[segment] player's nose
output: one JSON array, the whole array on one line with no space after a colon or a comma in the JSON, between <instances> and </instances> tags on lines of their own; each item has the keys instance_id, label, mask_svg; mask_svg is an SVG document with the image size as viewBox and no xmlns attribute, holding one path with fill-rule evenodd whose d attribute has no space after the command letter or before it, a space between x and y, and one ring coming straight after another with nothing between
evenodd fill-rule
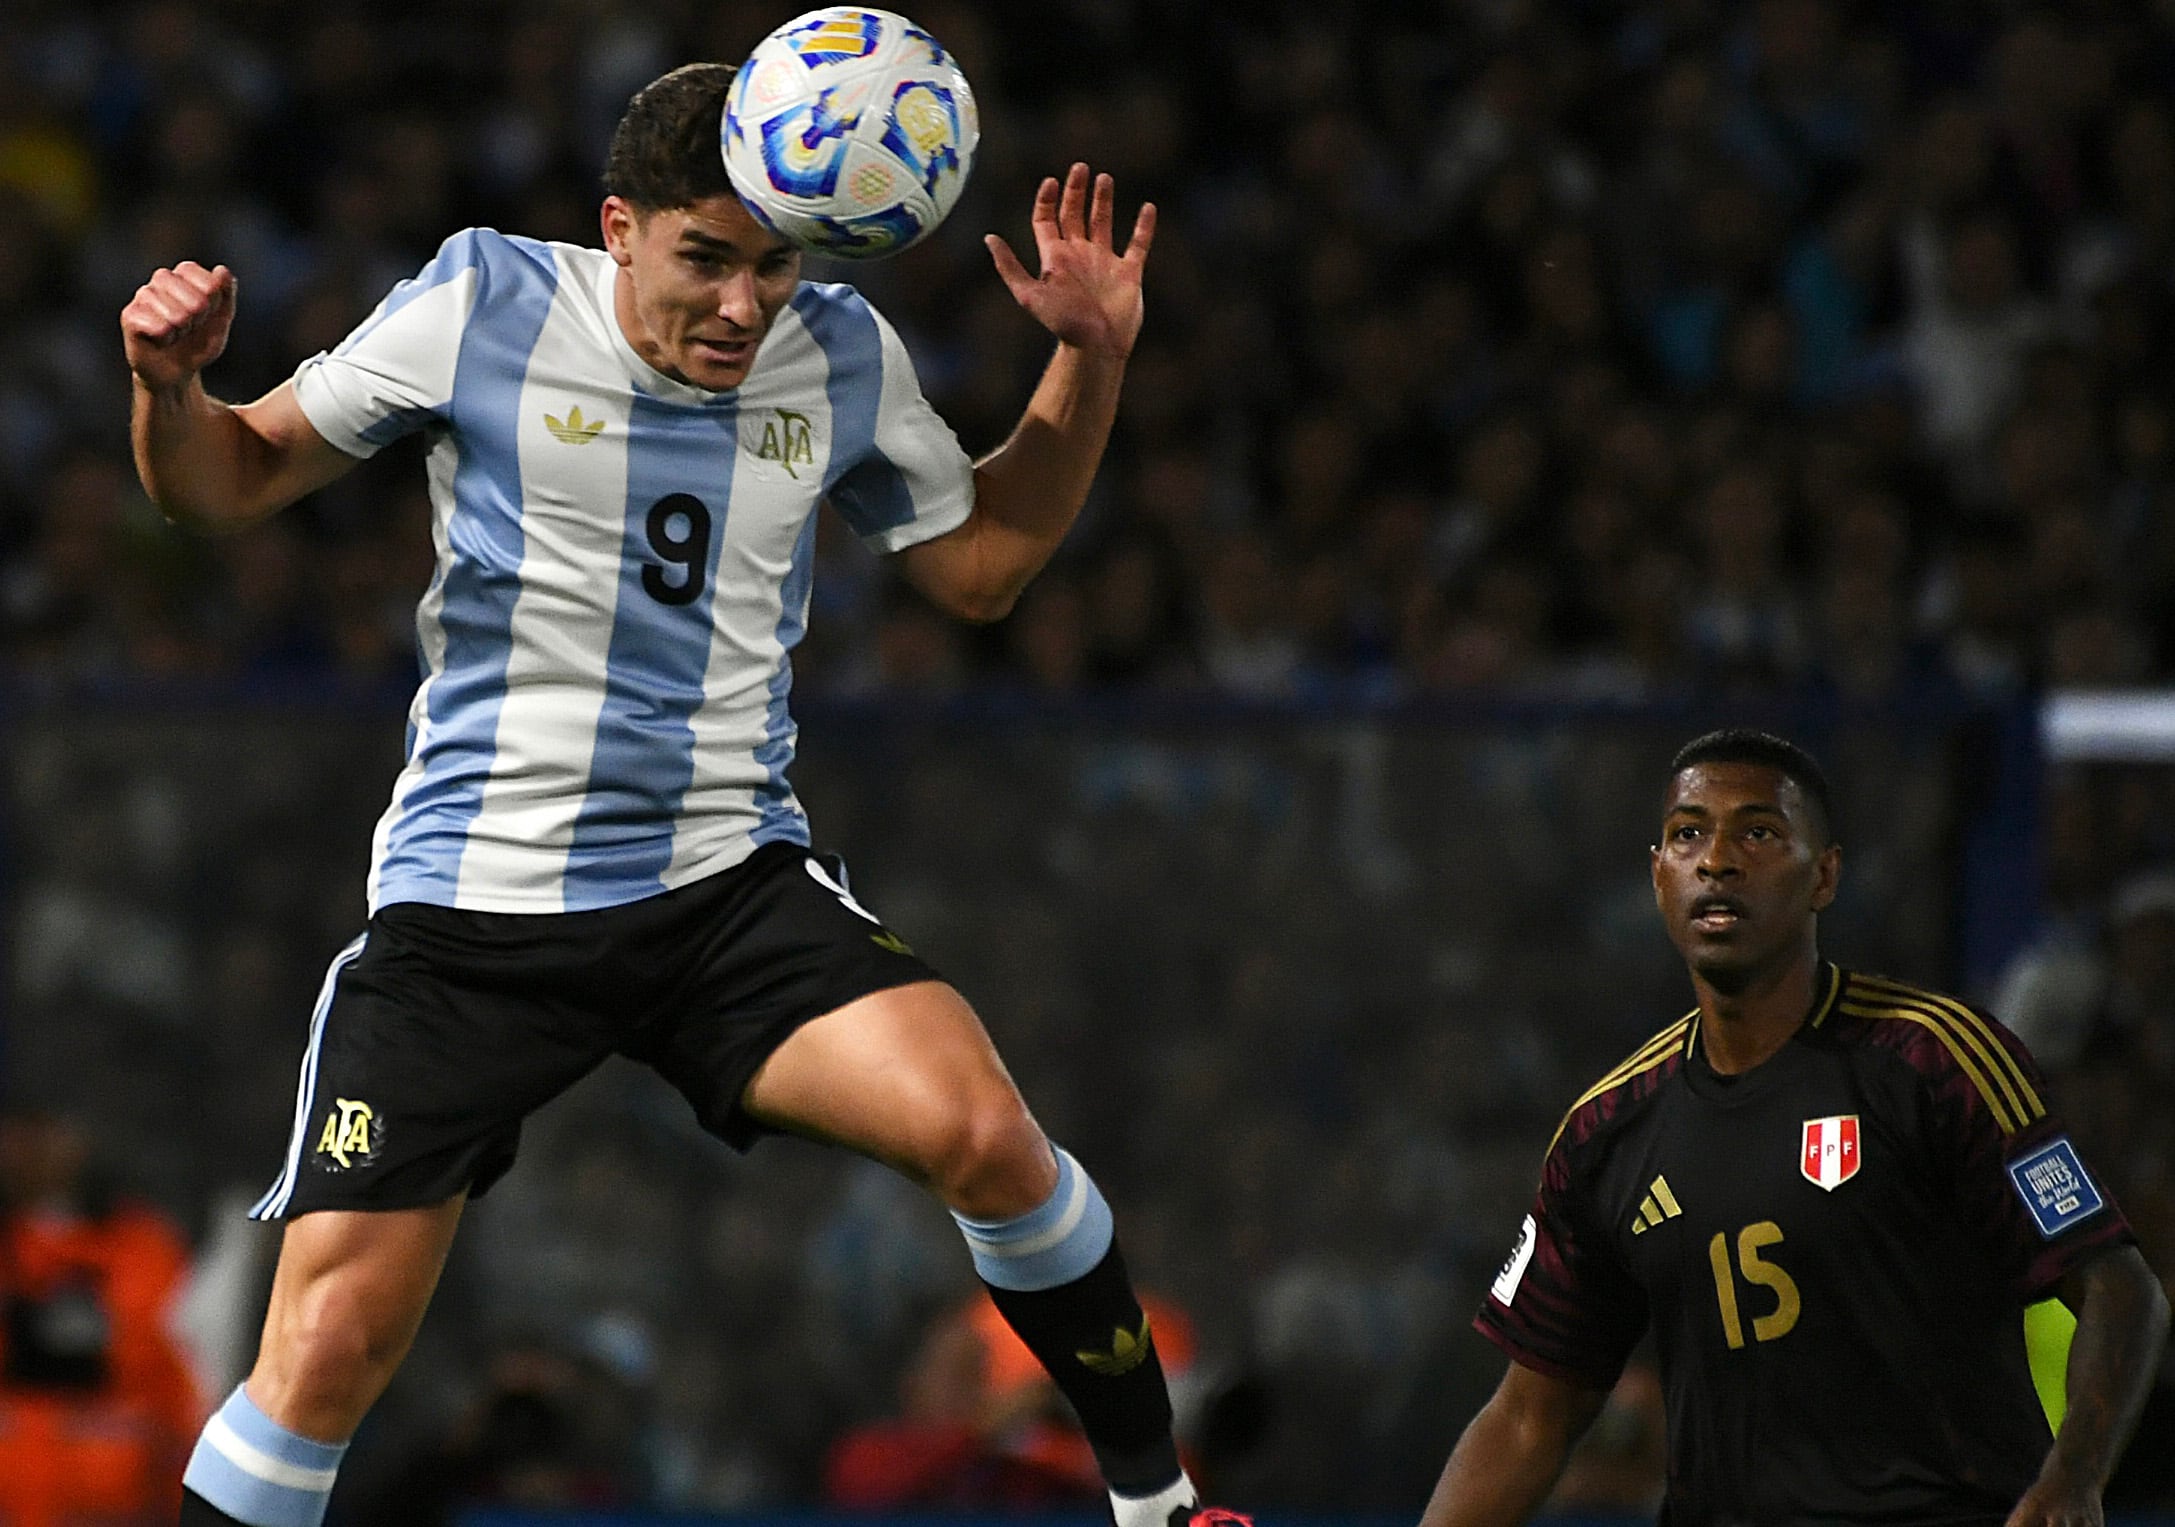
<instances>
[{"instance_id":1,"label":"player's nose","mask_svg":"<svg viewBox=\"0 0 2175 1527\"><path fill-rule=\"evenodd\" d=\"M716 310L717 315L742 329L753 330L761 325L761 308L752 271L742 271L728 278L719 290Z\"/></svg>"}]
</instances>

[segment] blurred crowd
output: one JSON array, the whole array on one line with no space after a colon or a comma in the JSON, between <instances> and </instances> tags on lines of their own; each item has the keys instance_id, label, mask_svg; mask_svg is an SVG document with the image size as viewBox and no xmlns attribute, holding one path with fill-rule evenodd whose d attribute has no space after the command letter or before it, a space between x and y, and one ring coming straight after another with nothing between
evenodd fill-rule
<instances>
[{"instance_id":1,"label":"blurred crowd","mask_svg":"<svg viewBox=\"0 0 2175 1527\"><path fill-rule=\"evenodd\" d=\"M1107 471L1075 543L1000 631L946 626L837 537L820 578L803 692L1011 684L1058 692L1144 685L1258 694L1499 688L1641 696L1705 682L1825 686L1848 697L2143 682L2175 668L2175 403L2162 368L2175 246L2175 22L2161 6L1628 0L1336 9L1068 0L1016 25L994 8L931 0L919 17L954 47L980 91L987 132L968 198L927 246L849 275L902 327L930 395L972 450L1003 438L1043 357L1043 341L989 271L979 232L1023 233L1035 178L1084 157L1163 209L1145 334ZM631 89L685 57L736 57L782 16L756 0L280 7L261 0L156 0L99 7L31 0L14 8L0 84L0 637L10 669L38 683L274 674L396 684L413 675L410 610L430 566L419 475L404 451L268 528L214 545L162 533L130 484L115 314L152 267L186 258L230 264L242 277L242 316L214 389L250 397L338 338L461 225L595 242L601 144Z\"/></svg>"},{"instance_id":2,"label":"blurred crowd","mask_svg":"<svg viewBox=\"0 0 2175 1527\"><path fill-rule=\"evenodd\" d=\"M1490 697L1769 703L1890 717L1891 729L1804 736L1838 776L1852 867L1828 934L1842 959L1952 985L1957 772L1893 719L2055 687L2130 688L2175 680L2175 6L2114 0L2043 7L1964 0L1502 0L1377 7L1051 0L1032 9L914 0L976 84L986 131L973 182L945 229L898 259L808 273L859 283L901 329L928 393L971 451L1004 438L1046 353L978 244L992 227L1021 247L1036 179L1083 158L1161 208L1148 319L1108 462L1074 538L1005 623L968 629L939 618L827 519L798 691L823 698L1164 696L1313 701ZM21 725L10 738L9 1070L70 1082L100 1146L178 1219L231 1294L265 1269L218 1195L256 1172L284 1130L299 1014L355 917L360 848L400 738L383 705L299 724L171 710L131 731L130 696L396 698L415 678L413 606L431 571L427 502L414 441L257 530L213 542L172 533L135 488L116 314L149 270L187 257L238 271L241 312L213 391L253 397L342 335L462 225L593 243L602 143L631 91L686 58L736 58L792 8L765 0L416 0L296 8L266 0L14 1L0 58L0 695L124 700L122 717ZM1200 1329L1180 1398L1189 1444L1249 1504L1408 1507L1497 1367L1464 1330L1561 1103L1682 1000L1640 879L1662 737L1257 734L927 738L863 719L831 752L811 734L803 792L886 912L984 1004L1030 1097L1118 1200L1132 1260ZM541 1505L1054 1502L1078 1487L1038 1392L977 1323L955 1236L885 1175L778 1145L741 1172L632 1081L606 1076L535 1126L518 1172L476 1211L418 1356L359 1441L335 1519L413 1525L461 1498ZM2046 918L1985 999L2026 1034L2164 1274L2175 1261L2175 770L2079 765L2053 771L2042 801ZM1655 1468L1652 1373L1633 1370L1565 1500L1639 1508ZM248 1355L235 1299L199 1301L192 1388L161 1378L158 1417L216 1398ZM2128 1504L2175 1503L2175 1480L2135 1471L2175 1452L2166 1387L2157 1449L2135 1449ZM177 1096L195 1104L187 1151L170 1134Z\"/></svg>"}]
</instances>

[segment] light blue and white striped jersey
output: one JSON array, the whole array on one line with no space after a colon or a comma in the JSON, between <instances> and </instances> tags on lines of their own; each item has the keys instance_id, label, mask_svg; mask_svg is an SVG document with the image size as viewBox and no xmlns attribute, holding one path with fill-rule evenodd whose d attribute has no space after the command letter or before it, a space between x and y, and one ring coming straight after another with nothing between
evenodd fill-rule
<instances>
[{"instance_id":1,"label":"light blue and white striped jersey","mask_svg":"<svg viewBox=\"0 0 2175 1527\"><path fill-rule=\"evenodd\" d=\"M955 529L972 511L972 464L923 396L898 336L851 287L802 284L767 336L742 387L714 394L665 377L638 357L614 317L615 264L604 251L470 230L456 236L335 350L303 362L293 380L300 407L329 443L360 457L411 431L426 431L437 564L417 615L424 676L410 709L407 760L374 839L369 905L420 902L499 912L560 912L623 904L733 866L766 840L808 841L805 817L785 777L797 735L787 707L791 650L803 633L810 598L816 506L826 496L870 547L891 552Z\"/></svg>"}]
</instances>

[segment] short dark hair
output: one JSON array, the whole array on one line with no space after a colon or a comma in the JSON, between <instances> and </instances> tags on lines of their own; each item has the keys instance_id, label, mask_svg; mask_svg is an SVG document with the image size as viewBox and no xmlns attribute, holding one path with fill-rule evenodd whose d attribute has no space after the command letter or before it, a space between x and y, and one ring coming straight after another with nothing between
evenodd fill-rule
<instances>
[{"instance_id":1,"label":"short dark hair","mask_svg":"<svg viewBox=\"0 0 2175 1527\"><path fill-rule=\"evenodd\" d=\"M726 64L693 63L674 69L636 92L613 131L603 174L604 189L644 212L690 207L702 199L732 191L722 158L721 127L726 98L737 70Z\"/></svg>"},{"instance_id":2,"label":"short dark hair","mask_svg":"<svg viewBox=\"0 0 2175 1527\"><path fill-rule=\"evenodd\" d=\"M1832 800L1827 779L1819 763L1806 750L1781 737L1752 728L1726 728L1709 732L1680 747L1670 763L1669 778L1673 781L1686 770L1705 763L1741 763L1769 767L1795 783L1816 814L1815 828L1823 846L1835 841Z\"/></svg>"}]
</instances>

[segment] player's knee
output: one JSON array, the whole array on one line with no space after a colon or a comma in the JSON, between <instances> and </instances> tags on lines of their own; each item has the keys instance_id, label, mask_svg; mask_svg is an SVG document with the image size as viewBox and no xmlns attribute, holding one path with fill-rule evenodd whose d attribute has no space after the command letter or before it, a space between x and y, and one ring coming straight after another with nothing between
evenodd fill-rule
<instances>
[{"instance_id":1,"label":"player's knee","mask_svg":"<svg viewBox=\"0 0 2175 1527\"><path fill-rule=\"evenodd\" d=\"M403 1355L405 1323L390 1318L353 1288L330 1282L308 1292L278 1326L267 1352L266 1376L283 1408L295 1414L320 1415L345 1412L368 1404Z\"/></svg>"},{"instance_id":2,"label":"player's knee","mask_svg":"<svg viewBox=\"0 0 2175 1527\"><path fill-rule=\"evenodd\" d=\"M1028 1212L1047 1199L1055 1184L1056 1168L1049 1143L1016 1095L961 1108L943 1132L941 1143L928 1165L931 1184L951 1209L975 1218L1004 1218Z\"/></svg>"}]
</instances>

